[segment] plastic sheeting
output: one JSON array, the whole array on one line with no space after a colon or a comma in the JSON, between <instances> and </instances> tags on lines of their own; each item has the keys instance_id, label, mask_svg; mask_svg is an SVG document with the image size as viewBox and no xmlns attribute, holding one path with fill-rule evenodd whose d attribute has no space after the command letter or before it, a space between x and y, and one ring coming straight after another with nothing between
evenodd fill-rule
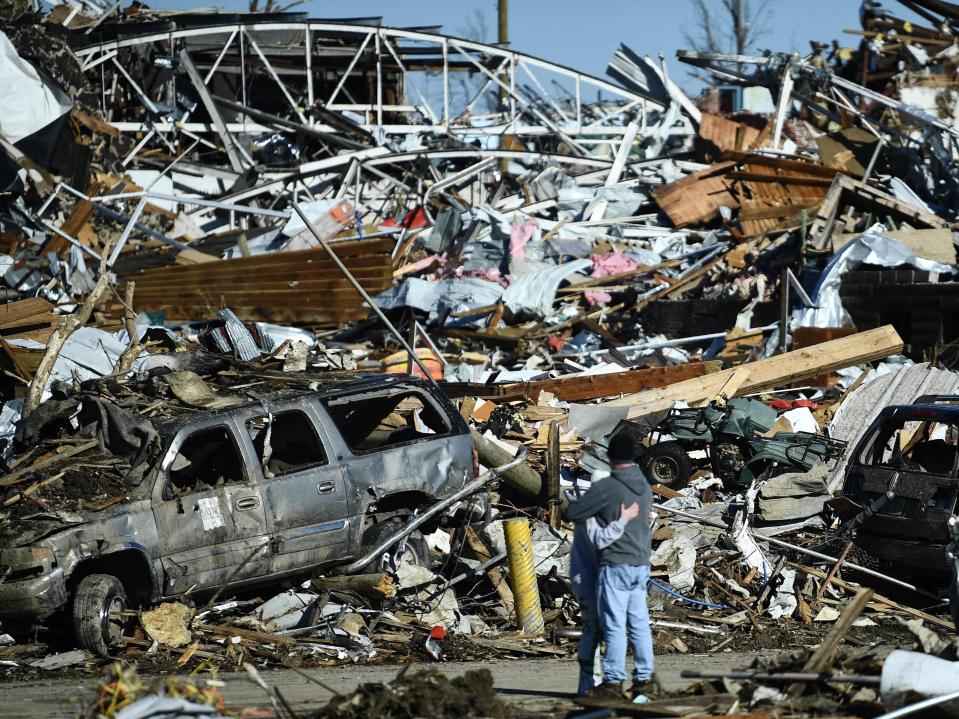
<instances>
[{"instance_id":1,"label":"plastic sheeting","mask_svg":"<svg viewBox=\"0 0 959 719\"><path fill-rule=\"evenodd\" d=\"M587 259L581 259L547 269L528 273L514 280L504 293L502 298L507 310L515 316L531 316L541 318L547 316L551 311L560 283L571 275L589 269L593 263Z\"/></svg>"},{"instance_id":2,"label":"plastic sheeting","mask_svg":"<svg viewBox=\"0 0 959 719\"><path fill-rule=\"evenodd\" d=\"M126 333L111 334L93 327L81 327L67 339L59 353L43 396L44 400L50 397L50 384L56 381L73 382L74 372L81 381L103 377L112 373L117 361L127 346ZM45 345L32 340L15 338L8 341L11 345L35 349L44 349ZM138 372L144 357L142 356L134 362L133 369Z\"/></svg>"},{"instance_id":3,"label":"plastic sheeting","mask_svg":"<svg viewBox=\"0 0 959 719\"><path fill-rule=\"evenodd\" d=\"M491 305L497 303L503 295L503 288L499 284L476 278L449 279L436 282L430 282L417 278L407 278L401 284L381 293L374 298L374 302L383 310L387 310L408 307L430 313L430 321L434 320L446 309L450 309L453 313Z\"/></svg>"},{"instance_id":4,"label":"plastic sheeting","mask_svg":"<svg viewBox=\"0 0 959 719\"><path fill-rule=\"evenodd\" d=\"M0 134L11 143L15 143L49 125L71 109L73 103L58 88L45 82L32 65L20 57L7 36L0 31L0 97L17 100L5 104L4 111L0 117Z\"/></svg>"},{"instance_id":5,"label":"plastic sheeting","mask_svg":"<svg viewBox=\"0 0 959 719\"><path fill-rule=\"evenodd\" d=\"M840 290L843 275L862 264L890 267L909 265L920 270L939 273L957 273L957 267L918 257L903 243L881 234L885 229L882 225L876 225L860 237L848 244L832 258L822 275L812 297L817 307L800 309L793 313L790 327L839 327L851 325L852 321L842 304Z\"/></svg>"}]
</instances>

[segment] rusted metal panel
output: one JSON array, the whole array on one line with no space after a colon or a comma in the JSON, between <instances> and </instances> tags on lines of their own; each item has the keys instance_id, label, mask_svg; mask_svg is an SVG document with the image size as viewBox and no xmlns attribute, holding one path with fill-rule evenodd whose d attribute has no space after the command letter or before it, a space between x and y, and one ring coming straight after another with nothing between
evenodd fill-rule
<instances>
[{"instance_id":1,"label":"rusted metal panel","mask_svg":"<svg viewBox=\"0 0 959 719\"><path fill-rule=\"evenodd\" d=\"M168 320L194 320L214 317L217 310L229 306L241 320L281 322L314 325L331 325L364 318L367 311L360 296L336 267L322 248L262 255L187 266L180 265L144 271L125 278L136 282L134 306L137 311L163 312ZM333 244L334 251L371 295L389 288L392 282L391 241L377 239ZM115 301L108 309L117 317L122 313L122 306Z\"/></svg>"}]
</instances>

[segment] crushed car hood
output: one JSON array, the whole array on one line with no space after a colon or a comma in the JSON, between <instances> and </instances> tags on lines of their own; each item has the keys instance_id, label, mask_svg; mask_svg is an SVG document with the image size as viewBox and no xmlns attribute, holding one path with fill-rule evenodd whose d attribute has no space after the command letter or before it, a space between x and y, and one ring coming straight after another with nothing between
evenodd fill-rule
<instances>
[{"instance_id":1,"label":"crushed car hood","mask_svg":"<svg viewBox=\"0 0 959 719\"><path fill-rule=\"evenodd\" d=\"M10 520L0 523L0 548L12 548L29 546L51 535L68 527L83 523L82 517L68 513L62 513L61 516L45 514Z\"/></svg>"}]
</instances>

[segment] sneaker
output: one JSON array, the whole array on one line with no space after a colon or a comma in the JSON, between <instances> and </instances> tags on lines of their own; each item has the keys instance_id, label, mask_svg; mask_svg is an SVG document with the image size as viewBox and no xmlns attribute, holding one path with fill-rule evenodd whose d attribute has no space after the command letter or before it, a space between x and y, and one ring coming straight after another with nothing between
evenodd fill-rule
<instances>
[{"instance_id":1,"label":"sneaker","mask_svg":"<svg viewBox=\"0 0 959 719\"><path fill-rule=\"evenodd\" d=\"M586 696L592 699L602 699L606 700L613 699L623 701L626 697L621 681L620 683L603 683L587 691Z\"/></svg>"},{"instance_id":2,"label":"sneaker","mask_svg":"<svg viewBox=\"0 0 959 719\"><path fill-rule=\"evenodd\" d=\"M638 698L643 697L648 699L653 698L661 694L662 690L657 678L654 675L647 680L638 682L634 681L627 693L628 698L635 702Z\"/></svg>"}]
</instances>

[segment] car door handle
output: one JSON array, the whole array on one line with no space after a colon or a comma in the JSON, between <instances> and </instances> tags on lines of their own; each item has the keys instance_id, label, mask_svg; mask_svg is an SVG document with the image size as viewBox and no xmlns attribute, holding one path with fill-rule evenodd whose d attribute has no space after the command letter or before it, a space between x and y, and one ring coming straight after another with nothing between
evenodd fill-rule
<instances>
[{"instance_id":1,"label":"car door handle","mask_svg":"<svg viewBox=\"0 0 959 719\"><path fill-rule=\"evenodd\" d=\"M240 497L235 502L234 507L239 511L247 511L255 509L260 506L260 501L258 497L254 496Z\"/></svg>"},{"instance_id":2,"label":"car door handle","mask_svg":"<svg viewBox=\"0 0 959 719\"><path fill-rule=\"evenodd\" d=\"M317 490L320 495L328 494L336 492L336 486L335 482L328 481L317 484Z\"/></svg>"}]
</instances>

